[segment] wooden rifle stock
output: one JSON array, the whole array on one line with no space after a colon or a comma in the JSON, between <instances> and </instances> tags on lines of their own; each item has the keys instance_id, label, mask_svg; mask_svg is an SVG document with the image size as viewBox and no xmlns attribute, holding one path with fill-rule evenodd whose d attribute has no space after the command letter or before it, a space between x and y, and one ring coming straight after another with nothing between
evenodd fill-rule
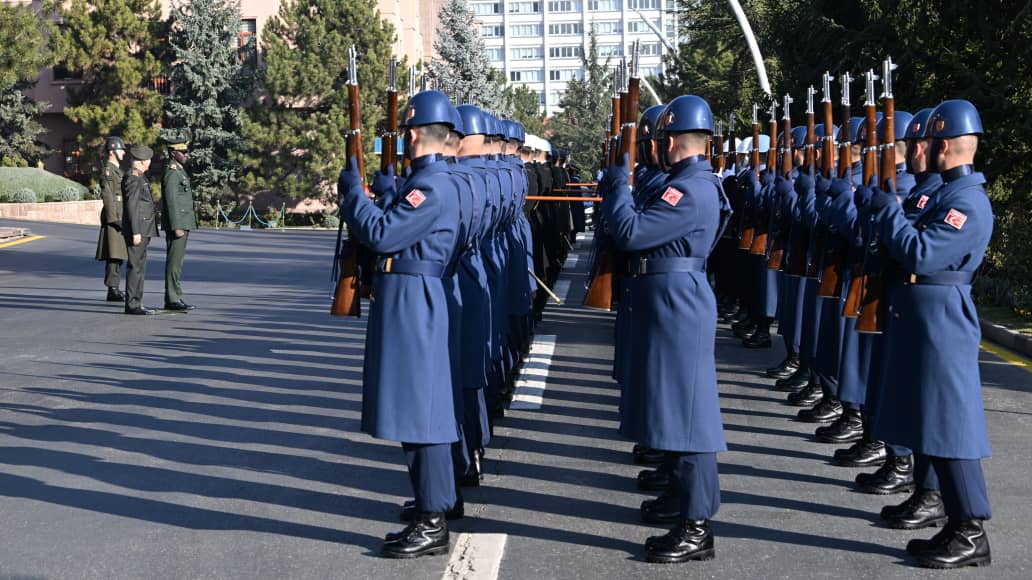
<instances>
[{"instance_id":1,"label":"wooden rifle stock","mask_svg":"<svg viewBox=\"0 0 1032 580\"><path fill-rule=\"evenodd\" d=\"M395 166L397 161L398 117L398 95L396 87L397 58L392 55L389 67L389 81L386 93L387 100L386 121L386 130L381 139L382 146L381 165L381 172L387 174L389 169ZM395 167L395 175L398 172Z\"/></svg>"},{"instance_id":2,"label":"wooden rifle stock","mask_svg":"<svg viewBox=\"0 0 1032 580\"><path fill-rule=\"evenodd\" d=\"M754 237L749 253L753 255L768 256L769 218L761 217L760 221L756 224ZM776 117L776 103L772 103L771 117L770 122L770 144L767 156L767 171L774 171L777 164L777 145L778 123Z\"/></svg>"},{"instance_id":3,"label":"wooden rifle stock","mask_svg":"<svg viewBox=\"0 0 1032 580\"><path fill-rule=\"evenodd\" d=\"M331 307L331 315L359 317L361 313L360 298L361 293L360 272L360 264L363 260L358 242L350 237L343 245L341 232L345 221L341 219L339 224L338 243L336 254L338 262L339 273ZM358 171L364 180L364 159L362 154L361 133L360 98L359 87L357 83L356 58L355 48L352 46L349 70L348 94L349 98L349 122L350 128L346 141L346 148L349 165L352 158L356 160Z\"/></svg>"},{"instance_id":4,"label":"wooden rifle stock","mask_svg":"<svg viewBox=\"0 0 1032 580\"><path fill-rule=\"evenodd\" d=\"M851 152L853 136L850 129L851 108L849 92L850 88L849 83L853 80L847 71L841 78L842 88L842 99L840 113L840 131L839 156L837 170L837 177L841 179L848 179L851 166ZM841 298L848 248L837 248L831 247L825 253L825 262L822 268L820 285L818 289L818 296L828 298Z\"/></svg>"},{"instance_id":5,"label":"wooden rifle stock","mask_svg":"<svg viewBox=\"0 0 1032 580\"><path fill-rule=\"evenodd\" d=\"M786 244L786 236L790 233L786 225L791 216L781 216L782 200L776 200L775 215L780 217L779 229L777 235L772 240L768 258L768 270L782 270L785 265L784 261ZM782 120L782 135L783 143L780 172L781 177L788 179L793 168L793 151L792 128L788 105L792 102L790 95L785 94L784 110L785 114Z\"/></svg>"},{"instance_id":6,"label":"wooden rifle stock","mask_svg":"<svg viewBox=\"0 0 1032 580\"><path fill-rule=\"evenodd\" d=\"M800 230L792 239L792 243L785 269L785 274L800 277L806 276L809 268L808 255L810 244L810 238L812 234L808 225L801 222ZM815 121L815 113L813 107L813 97L816 93L812 86L808 88L808 108L806 112L806 124L807 130L804 148L804 162L801 170L813 175L816 163L815 152L816 144ZM816 253L811 261L817 262Z\"/></svg>"},{"instance_id":7,"label":"wooden rifle stock","mask_svg":"<svg viewBox=\"0 0 1032 580\"><path fill-rule=\"evenodd\" d=\"M876 173L878 158L877 107L873 93L874 79L873 71L868 71L867 76L867 99L865 103L865 129L863 175L863 185L870 185ZM855 275L852 279L843 309L843 316L850 318L857 318L860 312L865 287L868 283L868 274L866 270L867 255L866 246L870 241L866 239L863 226L860 227L864 236L865 252L863 263L858 268L854 268Z\"/></svg>"},{"instance_id":8,"label":"wooden rifle stock","mask_svg":"<svg viewBox=\"0 0 1032 580\"><path fill-rule=\"evenodd\" d=\"M718 132L718 134L714 136L714 153L716 160L716 165L714 170L718 175L722 176L724 172L726 160L723 150L724 144L724 136Z\"/></svg>"},{"instance_id":9,"label":"wooden rifle stock","mask_svg":"<svg viewBox=\"0 0 1032 580\"><path fill-rule=\"evenodd\" d=\"M760 170L760 161L759 144L760 128L757 116L757 107L754 103L753 108L752 133L752 144L750 154L750 167L758 179ZM749 215L753 208L746 206L746 214L743 218L743 228L739 242L738 249L751 252L751 248L755 238L756 228Z\"/></svg>"},{"instance_id":10,"label":"wooden rifle stock","mask_svg":"<svg viewBox=\"0 0 1032 580\"><path fill-rule=\"evenodd\" d=\"M824 98L822 102L824 131L822 143L821 171L826 179L832 179L834 175L834 133L832 104L830 98L830 75L825 73L823 81L825 86L824 91ZM817 279L819 285L822 280L822 273L826 264L830 262L828 252L828 234L823 228L819 228L815 231L814 258L807 267L807 277Z\"/></svg>"}]
</instances>

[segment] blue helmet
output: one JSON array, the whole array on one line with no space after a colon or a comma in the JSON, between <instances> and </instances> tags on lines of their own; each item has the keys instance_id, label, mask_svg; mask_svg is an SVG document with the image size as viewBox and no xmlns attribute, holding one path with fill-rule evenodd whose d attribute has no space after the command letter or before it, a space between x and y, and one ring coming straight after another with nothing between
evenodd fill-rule
<instances>
[{"instance_id":1,"label":"blue helmet","mask_svg":"<svg viewBox=\"0 0 1032 580\"><path fill-rule=\"evenodd\" d=\"M807 136L807 126L798 126L793 128L791 133L792 141L792 147L795 149L803 148L806 144Z\"/></svg>"},{"instance_id":2,"label":"blue helmet","mask_svg":"<svg viewBox=\"0 0 1032 580\"><path fill-rule=\"evenodd\" d=\"M905 134L904 138L909 139L924 139L929 118L933 110L932 108L925 108L915 114L905 128Z\"/></svg>"},{"instance_id":3,"label":"blue helmet","mask_svg":"<svg viewBox=\"0 0 1032 580\"><path fill-rule=\"evenodd\" d=\"M950 138L965 135L980 135L984 132L979 113L972 103L966 100L945 100L933 110L929 118L926 136L932 138Z\"/></svg>"},{"instance_id":4,"label":"blue helmet","mask_svg":"<svg viewBox=\"0 0 1032 580\"><path fill-rule=\"evenodd\" d=\"M458 111L455 107L451 107L451 115L453 123L452 131L458 134L462 137L465 137L466 135L463 122L461 116Z\"/></svg>"},{"instance_id":5,"label":"blue helmet","mask_svg":"<svg viewBox=\"0 0 1032 580\"><path fill-rule=\"evenodd\" d=\"M454 128L457 115L448 98L444 93L434 90L426 90L412 96L407 106L403 126L410 127L434 124L442 124Z\"/></svg>"},{"instance_id":6,"label":"blue helmet","mask_svg":"<svg viewBox=\"0 0 1032 580\"><path fill-rule=\"evenodd\" d=\"M488 113L484 113L488 121L487 125L488 131L487 135L504 138L505 137L502 125L499 119L493 115Z\"/></svg>"},{"instance_id":7,"label":"blue helmet","mask_svg":"<svg viewBox=\"0 0 1032 580\"><path fill-rule=\"evenodd\" d=\"M506 141L522 141L519 137L519 128L518 123L512 120L504 120L502 123Z\"/></svg>"},{"instance_id":8,"label":"blue helmet","mask_svg":"<svg viewBox=\"0 0 1032 580\"><path fill-rule=\"evenodd\" d=\"M525 142L526 132L524 126L519 121L514 121L516 129L515 139L522 144Z\"/></svg>"},{"instance_id":9,"label":"blue helmet","mask_svg":"<svg viewBox=\"0 0 1032 580\"><path fill-rule=\"evenodd\" d=\"M462 125L464 130L464 135L482 135L487 133L486 124L483 113L476 106L468 104L464 104L456 107L462 121Z\"/></svg>"},{"instance_id":10,"label":"blue helmet","mask_svg":"<svg viewBox=\"0 0 1032 580\"><path fill-rule=\"evenodd\" d=\"M702 132L713 135L713 117L710 107L706 101L700 97L693 95L682 95L672 100L664 110L657 124L657 133Z\"/></svg>"},{"instance_id":11,"label":"blue helmet","mask_svg":"<svg viewBox=\"0 0 1032 580\"><path fill-rule=\"evenodd\" d=\"M905 111L900 111L896 110L894 114L894 137L892 141L899 141L906 138L906 129L913 117L913 115ZM884 129L884 118L878 121L877 130L879 142L884 143L888 142Z\"/></svg>"},{"instance_id":12,"label":"blue helmet","mask_svg":"<svg viewBox=\"0 0 1032 580\"><path fill-rule=\"evenodd\" d=\"M637 132L637 141L640 142L653 139L657 128L657 123L665 108L665 105L655 105L645 110L638 123Z\"/></svg>"}]
</instances>

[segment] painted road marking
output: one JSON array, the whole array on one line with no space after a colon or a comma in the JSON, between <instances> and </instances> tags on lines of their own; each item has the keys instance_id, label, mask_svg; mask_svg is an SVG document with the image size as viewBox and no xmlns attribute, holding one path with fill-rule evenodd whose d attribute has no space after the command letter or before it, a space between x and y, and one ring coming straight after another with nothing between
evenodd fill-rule
<instances>
[{"instance_id":1,"label":"painted road marking","mask_svg":"<svg viewBox=\"0 0 1032 580\"><path fill-rule=\"evenodd\" d=\"M539 335L533 340L527 358L522 367L520 375L516 382L514 395L510 405L510 409L530 410L539 409L542 405L551 361L556 345L556 335Z\"/></svg>"},{"instance_id":2,"label":"painted road marking","mask_svg":"<svg viewBox=\"0 0 1032 580\"><path fill-rule=\"evenodd\" d=\"M0 244L0 249L6 248L34 241L45 238L47 236L39 235L36 235Z\"/></svg>"},{"instance_id":3,"label":"painted road marking","mask_svg":"<svg viewBox=\"0 0 1032 580\"><path fill-rule=\"evenodd\" d=\"M461 533L455 543L447 568L441 580L497 580L507 538L507 534L479 534Z\"/></svg>"},{"instance_id":4,"label":"painted road marking","mask_svg":"<svg viewBox=\"0 0 1032 580\"><path fill-rule=\"evenodd\" d=\"M985 351L1003 360L1028 372L1032 372L1032 361L1021 356L1002 347L990 344L986 341L982 341L980 346Z\"/></svg>"}]
</instances>

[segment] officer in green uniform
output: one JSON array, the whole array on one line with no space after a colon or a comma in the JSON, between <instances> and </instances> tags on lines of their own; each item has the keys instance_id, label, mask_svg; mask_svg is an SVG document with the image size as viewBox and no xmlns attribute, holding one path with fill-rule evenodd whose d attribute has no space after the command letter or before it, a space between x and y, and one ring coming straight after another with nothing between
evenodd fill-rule
<instances>
[{"instance_id":1,"label":"officer in green uniform","mask_svg":"<svg viewBox=\"0 0 1032 580\"><path fill-rule=\"evenodd\" d=\"M162 227L165 232L167 250L165 276L165 306L166 310L185 311L195 308L182 300L181 276L189 232L196 227L193 199L188 176L184 168L187 158L188 142L184 139L176 139L169 142L168 147L169 159L165 169L162 184Z\"/></svg>"},{"instance_id":2,"label":"officer in green uniform","mask_svg":"<svg viewBox=\"0 0 1032 580\"><path fill-rule=\"evenodd\" d=\"M125 145L121 137L109 136L105 146L108 156L101 175L101 194L103 205L100 217L100 231L96 251L96 260L106 262L104 283L107 288L107 301L116 302L124 302L125 294L120 291L120 284L122 264L128 258L126 244L121 232L122 220L122 200L121 183L123 176L121 163L125 155Z\"/></svg>"},{"instance_id":3,"label":"officer in green uniform","mask_svg":"<svg viewBox=\"0 0 1032 580\"><path fill-rule=\"evenodd\" d=\"M151 195L146 173L150 167L153 150L147 146L135 145L129 149L132 164L128 172L124 175L121 185L123 204L122 232L127 246L128 262L126 274L126 292L125 313L133 315L150 315L158 312L143 305L144 286L149 239L158 236L155 205Z\"/></svg>"}]
</instances>

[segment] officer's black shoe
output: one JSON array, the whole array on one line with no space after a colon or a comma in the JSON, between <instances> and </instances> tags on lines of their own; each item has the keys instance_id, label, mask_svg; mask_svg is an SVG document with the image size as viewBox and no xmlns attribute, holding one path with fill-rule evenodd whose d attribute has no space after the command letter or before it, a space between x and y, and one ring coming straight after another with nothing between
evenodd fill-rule
<instances>
[{"instance_id":1,"label":"officer's black shoe","mask_svg":"<svg viewBox=\"0 0 1032 580\"><path fill-rule=\"evenodd\" d=\"M420 513L415 518L405 529L396 534L392 535L394 539L385 541L380 551L383 557L401 559L414 558L425 555L433 555L444 554L449 551L449 534L444 513Z\"/></svg>"},{"instance_id":2,"label":"officer's black shoe","mask_svg":"<svg viewBox=\"0 0 1032 580\"><path fill-rule=\"evenodd\" d=\"M664 536L654 536L647 539L645 546L645 560L654 563L680 563L693 560L709 560L715 557L713 535L707 520L682 520Z\"/></svg>"},{"instance_id":3,"label":"officer's black shoe","mask_svg":"<svg viewBox=\"0 0 1032 580\"><path fill-rule=\"evenodd\" d=\"M637 489L644 491L665 491L671 489L674 485L674 479L669 470L660 468L652 470L642 470L637 477Z\"/></svg>"},{"instance_id":4,"label":"officer's black shoe","mask_svg":"<svg viewBox=\"0 0 1032 580\"><path fill-rule=\"evenodd\" d=\"M881 511L880 516L887 521L888 526L895 529L918 529L944 525L947 521L942 498L940 491L919 489L901 504L884 507Z\"/></svg>"},{"instance_id":5,"label":"officer's black shoe","mask_svg":"<svg viewBox=\"0 0 1032 580\"><path fill-rule=\"evenodd\" d=\"M777 379L783 379L791 376L796 372L800 365L798 353L789 353L783 361L777 366L766 369L766 376Z\"/></svg>"},{"instance_id":6,"label":"officer's black shoe","mask_svg":"<svg viewBox=\"0 0 1032 580\"><path fill-rule=\"evenodd\" d=\"M681 499L679 495L668 491L663 493L655 499L643 501L640 507L640 511L642 519L645 523L659 524L672 523L678 521L681 517L680 509L681 507Z\"/></svg>"},{"instance_id":7,"label":"officer's black shoe","mask_svg":"<svg viewBox=\"0 0 1032 580\"><path fill-rule=\"evenodd\" d=\"M913 472L914 468L914 462L912 455L894 456L890 458L874 473L860 473L854 478L859 492L882 495L897 493L910 493L914 491L915 487Z\"/></svg>"},{"instance_id":8,"label":"officer's black shoe","mask_svg":"<svg viewBox=\"0 0 1032 580\"><path fill-rule=\"evenodd\" d=\"M863 425L859 409L848 408L844 408L841 416L830 425L817 428L815 432L815 437L818 442L840 444L858 441L863 437Z\"/></svg>"},{"instance_id":9,"label":"officer's black shoe","mask_svg":"<svg viewBox=\"0 0 1032 580\"><path fill-rule=\"evenodd\" d=\"M811 383L811 374L810 370L807 366L803 365L795 370L789 377L780 378L776 381L774 386L775 390L787 392L796 392Z\"/></svg>"},{"instance_id":10,"label":"officer's black shoe","mask_svg":"<svg viewBox=\"0 0 1032 580\"><path fill-rule=\"evenodd\" d=\"M740 322L748 317L748 309L744 306L740 305L730 316L730 321L732 324Z\"/></svg>"},{"instance_id":11,"label":"officer's black shoe","mask_svg":"<svg viewBox=\"0 0 1032 580\"><path fill-rule=\"evenodd\" d=\"M747 318L732 325L732 330L734 335L739 338L744 339L751 336L756 331L756 324L751 319Z\"/></svg>"},{"instance_id":12,"label":"officer's black shoe","mask_svg":"<svg viewBox=\"0 0 1032 580\"><path fill-rule=\"evenodd\" d=\"M165 303L165 310L178 311L186 311L194 309L195 306L189 305L182 301L172 303Z\"/></svg>"},{"instance_id":13,"label":"officer's black shoe","mask_svg":"<svg viewBox=\"0 0 1032 580\"><path fill-rule=\"evenodd\" d=\"M642 465L655 465L663 463L666 460L667 456L666 452L642 446L642 447L636 446L633 452L633 460L635 464Z\"/></svg>"},{"instance_id":14,"label":"officer's black shoe","mask_svg":"<svg viewBox=\"0 0 1032 580\"><path fill-rule=\"evenodd\" d=\"M951 527L952 533L927 549L920 552L916 557L918 564L923 567L941 569L951 569L969 566L989 566L991 562L991 552L986 532L982 520L966 520Z\"/></svg>"},{"instance_id":15,"label":"officer's black shoe","mask_svg":"<svg viewBox=\"0 0 1032 580\"><path fill-rule=\"evenodd\" d=\"M843 412L843 406L839 401L829 396L825 396L813 407L809 409L803 409L797 413L797 419L802 422L819 423L828 423L836 420Z\"/></svg>"},{"instance_id":16,"label":"officer's black shoe","mask_svg":"<svg viewBox=\"0 0 1032 580\"><path fill-rule=\"evenodd\" d=\"M769 331L759 330L747 338L743 339L742 344L745 348L752 349L766 349L772 347L772 340Z\"/></svg>"},{"instance_id":17,"label":"officer's black shoe","mask_svg":"<svg viewBox=\"0 0 1032 580\"><path fill-rule=\"evenodd\" d=\"M411 522L416 515L415 500L408 500L403 504L399 514L399 519L404 522ZM464 501L460 496L453 507L445 513L445 517L450 520L460 519L464 517Z\"/></svg>"},{"instance_id":18,"label":"officer's black shoe","mask_svg":"<svg viewBox=\"0 0 1032 580\"><path fill-rule=\"evenodd\" d=\"M885 443L879 440L869 441L862 440L855 443L850 448L836 450L834 456L835 463L844 467L867 467L880 466L886 461L887 453Z\"/></svg>"},{"instance_id":19,"label":"officer's black shoe","mask_svg":"<svg viewBox=\"0 0 1032 580\"><path fill-rule=\"evenodd\" d=\"M126 297L125 294L116 288L108 287L107 292L106 301L113 302L124 302Z\"/></svg>"},{"instance_id":20,"label":"officer's black shoe","mask_svg":"<svg viewBox=\"0 0 1032 580\"><path fill-rule=\"evenodd\" d=\"M915 557L923 555L928 552L935 549L939 546L946 543L952 538L956 525L954 522L949 522L930 539L913 539L908 542L905 549L908 554Z\"/></svg>"},{"instance_id":21,"label":"officer's black shoe","mask_svg":"<svg viewBox=\"0 0 1032 580\"><path fill-rule=\"evenodd\" d=\"M125 311L126 314L135 315L152 315L157 313L156 310L143 307L136 307L134 308L126 308Z\"/></svg>"},{"instance_id":22,"label":"officer's black shoe","mask_svg":"<svg viewBox=\"0 0 1032 580\"><path fill-rule=\"evenodd\" d=\"M823 394L819 384L815 381L810 381L800 390L789 394L786 400L786 404L799 407L812 407L822 400Z\"/></svg>"}]
</instances>

